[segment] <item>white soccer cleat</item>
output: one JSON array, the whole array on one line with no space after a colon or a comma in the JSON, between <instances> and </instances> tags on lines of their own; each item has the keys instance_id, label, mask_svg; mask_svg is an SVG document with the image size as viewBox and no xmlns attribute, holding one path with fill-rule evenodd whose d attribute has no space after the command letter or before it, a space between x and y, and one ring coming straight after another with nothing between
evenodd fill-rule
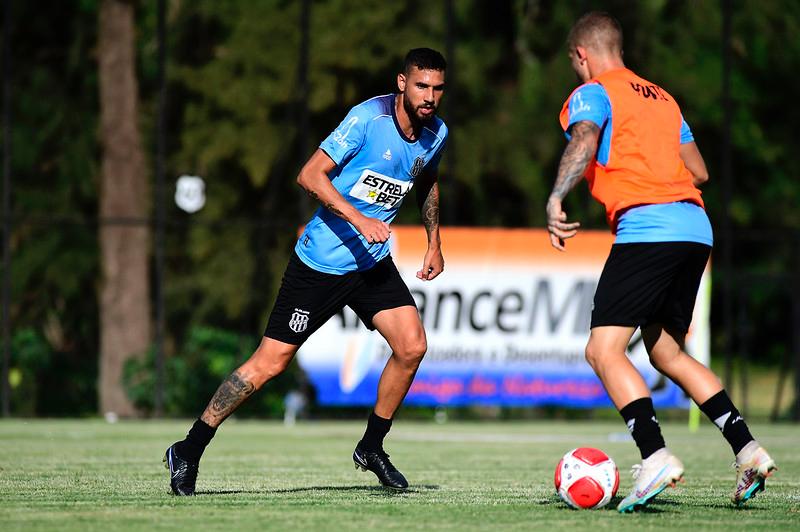
<instances>
[{"instance_id":1,"label":"white soccer cleat","mask_svg":"<svg viewBox=\"0 0 800 532\"><path fill-rule=\"evenodd\" d=\"M633 488L629 495L622 500L616 508L621 513L628 513L645 506L657 495L667 487L674 487L677 482L682 480L684 468L680 460L666 448L662 448L643 461L641 465L634 465L632 471L635 483Z\"/></svg>"},{"instance_id":2,"label":"white soccer cleat","mask_svg":"<svg viewBox=\"0 0 800 532\"><path fill-rule=\"evenodd\" d=\"M763 447L759 445L757 441L753 440L740 450L733 465L737 472L737 481L735 491L732 498L733 503L740 506L753 497L760 491L765 490L765 480L777 469L776 464Z\"/></svg>"}]
</instances>

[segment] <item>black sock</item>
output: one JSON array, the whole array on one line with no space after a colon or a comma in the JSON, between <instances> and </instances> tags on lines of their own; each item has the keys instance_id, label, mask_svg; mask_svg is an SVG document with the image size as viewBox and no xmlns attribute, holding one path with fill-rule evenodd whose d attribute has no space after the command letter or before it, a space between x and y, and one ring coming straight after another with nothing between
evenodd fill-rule
<instances>
[{"instance_id":1,"label":"black sock","mask_svg":"<svg viewBox=\"0 0 800 532\"><path fill-rule=\"evenodd\" d=\"M361 448L368 451L376 451L382 449L383 445L383 439L390 430L392 423L392 419L387 419L379 417L373 412L369 417L365 433L358 445Z\"/></svg>"},{"instance_id":2,"label":"black sock","mask_svg":"<svg viewBox=\"0 0 800 532\"><path fill-rule=\"evenodd\" d=\"M188 433L185 439L175 444L175 450L180 458L194 463L198 463L206 447L214 436L217 429L210 426L200 419L197 419Z\"/></svg>"},{"instance_id":3,"label":"black sock","mask_svg":"<svg viewBox=\"0 0 800 532\"><path fill-rule=\"evenodd\" d=\"M640 452L643 460L647 458L655 452L665 446L665 442L661 433L659 425L657 421L652 400L650 397L644 397L633 401L621 409L620 413L625 421Z\"/></svg>"},{"instance_id":4,"label":"black sock","mask_svg":"<svg viewBox=\"0 0 800 532\"><path fill-rule=\"evenodd\" d=\"M734 454L738 454L741 449L748 443L754 439L751 434L743 418L730 399L724 389L710 398L699 407L704 414L720 429L724 437L731 446Z\"/></svg>"}]
</instances>

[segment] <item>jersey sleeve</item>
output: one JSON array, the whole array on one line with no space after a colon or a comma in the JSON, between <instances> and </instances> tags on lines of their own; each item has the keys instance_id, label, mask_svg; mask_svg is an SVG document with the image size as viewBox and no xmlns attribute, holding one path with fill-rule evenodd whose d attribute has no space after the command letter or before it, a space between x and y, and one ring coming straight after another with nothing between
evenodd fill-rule
<instances>
[{"instance_id":1,"label":"jersey sleeve","mask_svg":"<svg viewBox=\"0 0 800 532\"><path fill-rule=\"evenodd\" d=\"M688 124L681 115L680 144L684 144L689 143L694 141L694 137L692 132Z\"/></svg>"},{"instance_id":2,"label":"jersey sleeve","mask_svg":"<svg viewBox=\"0 0 800 532\"><path fill-rule=\"evenodd\" d=\"M442 136L442 140L437 148L436 152L434 154L428 162L425 167L425 171L432 173L436 173L444 151L446 146L448 133L446 128L442 127L440 131L440 135Z\"/></svg>"},{"instance_id":3,"label":"jersey sleeve","mask_svg":"<svg viewBox=\"0 0 800 532\"><path fill-rule=\"evenodd\" d=\"M570 98L568 110L568 123L565 134L568 139L570 139L569 129L574 124L581 121L589 121L595 124L600 128L604 126L610 116L610 101L607 93L604 87L597 83L589 83L577 88Z\"/></svg>"},{"instance_id":4,"label":"jersey sleeve","mask_svg":"<svg viewBox=\"0 0 800 532\"><path fill-rule=\"evenodd\" d=\"M319 146L337 165L341 165L351 159L362 147L366 138L366 127L369 119L368 115L362 107L358 106L353 108L339 125Z\"/></svg>"}]
</instances>

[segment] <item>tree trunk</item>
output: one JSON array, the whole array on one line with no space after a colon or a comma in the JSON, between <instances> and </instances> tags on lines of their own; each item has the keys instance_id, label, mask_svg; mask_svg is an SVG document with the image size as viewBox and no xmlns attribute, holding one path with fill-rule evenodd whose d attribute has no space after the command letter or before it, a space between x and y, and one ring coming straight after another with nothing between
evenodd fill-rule
<instances>
[{"instance_id":1,"label":"tree trunk","mask_svg":"<svg viewBox=\"0 0 800 532\"><path fill-rule=\"evenodd\" d=\"M134 25L134 6L132 2L121 0L101 0L98 45L102 158L102 173L100 185L100 215L104 222L99 227L102 280L99 297L100 317L100 359L98 388L100 413L112 412L123 417L135 416L137 411L126 395L121 382L124 363L131 358L144 356L151 340L150 290L148 264L149 225L142 223L125 223L125 219L145 220L148 207L148 188L138 122L138 88L135 70ZM116 223L108 223L109 218L118 219Z\"/></svg>"}]
</instances>

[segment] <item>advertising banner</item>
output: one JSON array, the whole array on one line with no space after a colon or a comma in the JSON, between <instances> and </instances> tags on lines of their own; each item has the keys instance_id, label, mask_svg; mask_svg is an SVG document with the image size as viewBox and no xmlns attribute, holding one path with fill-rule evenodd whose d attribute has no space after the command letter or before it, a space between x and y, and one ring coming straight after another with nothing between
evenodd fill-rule
<instances>
[{"instance_id":1,"label":"advertising banner","mask_svg":"<svg viewBox=\"0 0 800 532\"><path fill-rule=\"evenodd\" d=\"M606 231L583 231L568 241L565 254L552 249L546 231L532 229L442 228L445 271L435 280L424 282L417 279L427 245L424 227L392 227L392 255L416 302L427 333L428 350L404 403L408 404L453 406L473 405L601 407L612 404L584 357L593 298L600 273L614 238ZM380 373L392 351L378 333L368 331L349 308L335 316L309 339L297 354L300 363L316 390L318 403L325 405L373 405ZM651 367L637 330L628 353L650 387L656 406L687 407L689 402L681 390ZM707 268L699 292L687 349L702 362L708 364L708 288L709 272Z\"/></svg>"}]
</instances>

